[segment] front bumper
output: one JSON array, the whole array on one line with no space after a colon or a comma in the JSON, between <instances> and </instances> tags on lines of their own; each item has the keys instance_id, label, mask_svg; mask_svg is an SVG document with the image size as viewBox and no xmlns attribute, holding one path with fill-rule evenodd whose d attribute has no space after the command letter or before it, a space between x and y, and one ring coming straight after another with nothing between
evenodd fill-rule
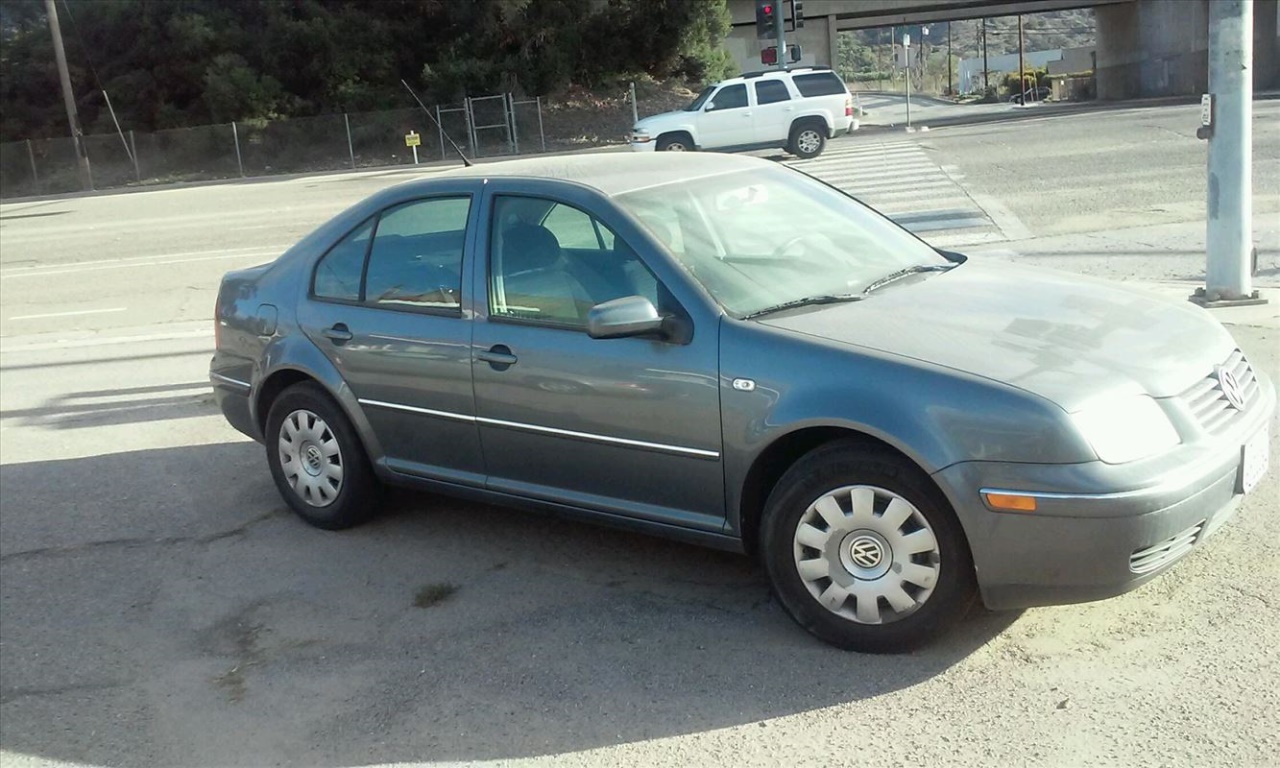
<instances>
[{"instance_id":1,"label":"front bumper","mask_svg":"<svg viewBox=\"0 0 1280 768\"><path fill-rule=\"evenodd\" d=\"M632 151L645 152L651 152L656 150L656 138L652 138L646 141L638 141L633 133L629 138L629 143Z\"/></svg>"},{"instance_id":2,"label":"front bumper","mask_svg":"<svg viewBox=\"0 0 1280 768\"><path fill-rule=\"evenodd\" d=\"M1217 440L1185 445L1176 454L1179 461L1160 463L1159 472L1146 478L1135 476L1133 467L1100 465L1046 465L964 461L933 475L952 502L968 539L984 603L995 610L1091 601L1118 595L1136 588L1159 575L1200 545L1234 514L1241 502L1242 446L1260 432L1269 433L1275 409L1275 390L1264 380L1267 393L1239 429ZM1025 493L1037 497L1038 509L1033 512L995 511L982 501L983 488Z\"/></svg>"}]
</instances>

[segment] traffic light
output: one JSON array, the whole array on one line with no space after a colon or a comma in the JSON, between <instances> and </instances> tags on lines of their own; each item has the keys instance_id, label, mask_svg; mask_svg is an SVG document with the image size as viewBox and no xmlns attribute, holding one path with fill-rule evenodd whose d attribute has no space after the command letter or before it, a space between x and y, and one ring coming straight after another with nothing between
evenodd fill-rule
<instances>
[{"instance_id":1,"label":"traffic light","mask_svg":"<svg viewBox=\"0 0 1280 768\"><path fill-rule=\"evenodd\" d=\"M793 30L803 28L804 24L803 4L802 0L792 0L792 8Z\"/></svg>"},{"instance_id":2,"label":"traffic light","mask_svg":"<svg viewBox=\"0 0 1280 768\"><path fill-rule=\"evenodd\" d=\"M756 0L756 14L757 38L771 39L776 36L778 11L777 6L781 0Z\"/></svg>"},{"instance_id":3,"label":"traffic light","mask_svg":"<svg viewBox=\"0 0 1280 768\"><path fill-rule=\"evenodd\" d=\"M761 60L762 64L772 66L778 64L778 50L776 46L770 46L762 49L761 54Z\"/></svg>"},{"instance_id":4,"label":"traffic light","mask_svg":"<svg viewBox=\"0 0 1280 768\"><path fill-rule=\"evenodd\" d=\"M788 44L787 48L788 58L791 63L797 63L801 61L803 54L802 47L798 44Z\"/></svg>"}]
</instances>

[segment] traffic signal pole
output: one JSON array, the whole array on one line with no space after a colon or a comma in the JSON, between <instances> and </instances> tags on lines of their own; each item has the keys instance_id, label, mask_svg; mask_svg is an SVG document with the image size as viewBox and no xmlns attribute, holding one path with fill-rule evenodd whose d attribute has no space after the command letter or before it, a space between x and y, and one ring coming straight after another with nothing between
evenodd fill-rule
<instances>
[{"instance_id":1,"label":"traffic signal pole","mask_svg":"<svg viewBox=\"0 0 1280 768\"><path fill-rule=\"evenodd\" d=\"M785 41L785 7L781 4L781 0L776 0L775 11L775 28L777 53L777 67L781 70L786 70L788 66L787 60L788 56Z\"/></svg>"},{"instance_id":2,"label":"traffic signal pole","mask_svg":"<svg viewBox=\"0 0 1280 768\"><path fill-rule=\"evenodd\" d=\"M1214 0L1209 6L1209 79L1210 103L1206 130L1209 141L1208 156L1206 254L1206 285L1191 297L1193 301L1208 306L1217 306L1266 303L1252 287L1253 257L1252 229L1252 148L1253 0Z\"/></svg>"}]
</instances>

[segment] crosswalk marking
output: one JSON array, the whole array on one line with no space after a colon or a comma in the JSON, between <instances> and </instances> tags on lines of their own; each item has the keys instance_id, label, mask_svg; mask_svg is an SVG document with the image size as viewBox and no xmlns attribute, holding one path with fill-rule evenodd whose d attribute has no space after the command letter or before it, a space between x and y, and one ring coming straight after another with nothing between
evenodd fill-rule
<instances>
[{"instance_id":1,"label":"crosswalk marking","mask_svg":"<svg viewBox=\"0 0 1280 768\"><path fill-rule=\"evenodd\" d=\"M819 157L810 160L786 159L785 163L840 189L877 209L937 247L949 247L1006 241L1009 237L957 181L963 177L953 168L943 169L916 141L899 139L869 141L858 138L832 140Z\"/></svg>"}]
</instances>

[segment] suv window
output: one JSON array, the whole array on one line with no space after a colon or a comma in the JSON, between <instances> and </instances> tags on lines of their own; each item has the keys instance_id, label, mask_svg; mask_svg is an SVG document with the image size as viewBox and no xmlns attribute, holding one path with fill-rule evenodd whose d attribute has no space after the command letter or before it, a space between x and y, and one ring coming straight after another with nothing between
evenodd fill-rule
<instances>
[{"instance_id":1,"label":"suv window","mask_svg":"<svg viewBox=\"0 0 1280 768\"><path fill-rule=\"evenodd\" d=\"M312 293L318 298L359 302L362 272L375 219L371 217L333 246L318 262L313 278Z\"/></svg>"},{"instance_id":2,"label":"suv window","mask_svg":"<svg viewBox=\"0 0 1280 768\"><path fill-rule=\"evenodd\" d=\"M455 197L413 201L383 211L379 220L369 258L365 282L365 302L378 306L456 309L460 308L461 269L466 225L470 207L470 197Z\"/></svg>"},{"instance_id":3,"label":"suv window","mask_svg":"<svg viewBox=\"0 0 1280 768\"><path fill-rule=\"evenodd\" d=\"M729 109L742 108L748 106L746 87L740 84L725 87L718 91L712 99L707 111L718 111Z\"/></svg>"},{"instance_id":4,"label":"suv window","mask_svg":"<svg viewBox=\"0 0 1280 768\"><path fill-rule=\"evenodd\" d=\"M757 104L763 105L791 100L790 95L785 83L780 80L766 80L755 83L755 92Z\"/></svg>"},{"instance_id":5,"label":"suv window","mask_svg":"<svg viewBox=\"0 0 1280 768\"><path fill-rule=\"evenodd\" d=\"M847 88L841 79L833 72L797 75L792 78L800 94L805 97L812 97L838 94L843 95L847 93Z\"/></svg>"}]
</instances>

